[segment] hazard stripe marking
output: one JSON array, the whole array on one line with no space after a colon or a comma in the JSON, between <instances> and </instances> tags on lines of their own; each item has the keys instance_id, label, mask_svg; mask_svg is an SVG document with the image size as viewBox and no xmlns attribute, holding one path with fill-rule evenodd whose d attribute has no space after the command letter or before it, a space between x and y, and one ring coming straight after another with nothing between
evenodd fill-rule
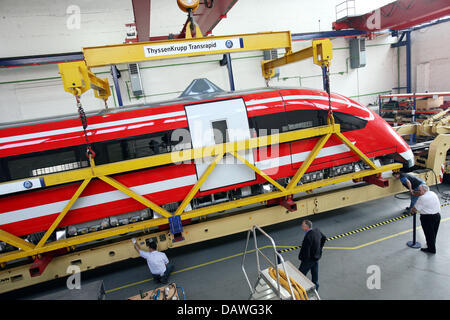
<instances>
[{"instance_id":1,"label":"hazard stripe marking","mask_svg":"<svg viewBox=\"0 0 450 320\"><path fill-rule=\"evenodd\" d=\"M363 227L352 231L333 236L334 237L327 238L327 241L330 241L338 239L365 231L370 230L383 225L386 225L393 222L399 221L405 218L412 216L412 215L413 214L409 213L404 215L386 220L372 225ZM287 252L301 248L301 245L297 246L295 246L291 248L280 250L277 252L282 253ZM450 202L448 203L441 204L441 207L445 207L450 205Z\"/></svg>"},{"instance_id":2,"label":"hazard stripe marking","mask_svg":"<svg viewBox=\"0 0 450 320\"><path fill-rule=\"evenodd\" d=\"M362 227L358 229L348 232L333 236L329 238L327 238L327 241L330 241L343 238L352 235L365 231L373 229L382 225L384 225L401 220L408 217L413 215L410 213L404 215L386 220L369 226ZM280 250L277 252L282 253L283 253L287 252L301 248L301 245L297 246L296 246L286 249ZM442 205L443 206L449 205L450 203Z\"/></svg>"}]
</instances>

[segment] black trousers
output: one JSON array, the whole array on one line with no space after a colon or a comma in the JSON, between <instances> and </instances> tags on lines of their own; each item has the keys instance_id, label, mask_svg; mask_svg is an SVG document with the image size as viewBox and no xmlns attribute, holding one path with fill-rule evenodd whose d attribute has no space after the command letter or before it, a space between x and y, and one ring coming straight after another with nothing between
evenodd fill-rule
<instances>
[{"instance_id":1,"label":"black trousers","mask_svg":"<svg viewBox=\"0 0 450 320\"><path fill-rule=\"evenodd\" d=\"M311 271L312 282L316 285L316 289L317 291L319 287L318 278L318 261L312 260L307 260L303 261L302 259L300 266L299 267L299 271L303 273L306 276L309 271Z\"/></svg>"},{"instance_id":2,"label":"black trousers","mask_svg":"<svg viewBox=\"0 0 450 320\"><path fill-rule=\"evenodd\" d=\"M168 279L174 268L174 264L170 263L166 265L166 270L162 276L160 275L152 274L155 282L158 283L163 283L163 284L167 283Z\"/></svg>"},{"instance_id":3,"label":"black trousers","mask_svg":"<svg viewBox=\"0 0 450 320\"><path fill-rule=\"evenodd\" d=\"M440 223L441 217L439 213L436 214L422 214L420 215L420 219L423 231L425 235L426 240L428 249L432 252L436 253L436 245L435 247L436 239Z\"/></svg>"}]
</instances>

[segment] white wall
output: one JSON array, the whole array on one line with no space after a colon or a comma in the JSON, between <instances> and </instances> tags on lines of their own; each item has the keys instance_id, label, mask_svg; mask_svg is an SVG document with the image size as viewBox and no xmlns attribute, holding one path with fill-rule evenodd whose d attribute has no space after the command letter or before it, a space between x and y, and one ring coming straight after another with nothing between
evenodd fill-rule
<instances>
[{"instance_id":1,"label":"white wall","mask_svg":"<svg viewBox=\"0 0 450 320\"><path fill-rule=\"evenodd\" d=\"M130 1L111 2L95 1L38 1L47 5L31 5L23 0L2 0L0 4L0 41L9 45L1 47L0 57L78 51L85 46L121 43L125 37L125 23L131 22L133 14ZM0 69L0 123L76 112L74 97L64 91L58 73L57 64L16 68ZM275 2L267 0L241 0L231 10L228 15L214 30L215 35L235 34L268 31L289 30L294 33L318 31L320 18L320 30L330 30L335 17L335 4L340 0L284 0ZM349 96L366 104L376 102L377 93L390 90L397 85L397 49L391 49L389 44L396 40L387 35L383 35L367 42L367 66L359 69L347 68L349 54L348 39L342 38L333 40L334 56L331 67L331 90ZM119 80L124 105L171 99L177 97L193 79L206 77L224 89L229 89L227 68L218 66L221 55L208 56L147 62L140 63L144 87L145 97L138 99L128 96L127 85L129 78L126 65L118 65L123 77ZM235 86L237 90L266 86L259 67L263 52L232 53ZM280 68L280 77L271 81L270 86L301 86L322 89L321 69L308 60ZM152 0L151 36L180 32L185 16L176 6L176 1ZM81 29L68 31L65 25L67 18L65 11L69 4L78 4L81 10ZM87 92L81 98L86 111L95 110L103 107L103 103L94 98L92 92ZM102 77L108 77L111 85L113 84L108 68L99 68L92 70ZM311 41L298 41L293 43L295 51L309 45ZM118 100L112 96L107 103L113 108ZM21 37L11 36L18 30Z\"/></svg>"},{"instance_id":2,"label":"white wall","mask_svg":"<svg viewBox=\"0 0 450 320\"><path fill-rule=\"evenodd\" d=\"M426 90L430 92L450 91L450 81L447 80L450 74L450 22L446 22L412 32L411 36L412 46L412 83L413 91L422 92ZM421 68L424 72L419 71Z\"/></svg>"},{"instance_id":3,"label":"white wall","mask_svg":"<svg viewBox=\"0 0 450 320\"><path fill-rule=\"evenodd\" d=\"M131 1L53 0L38 1L20 0L0 0L0 39L2 44L0 48L0 57L10 57L71 52L81 51L82 47L119 43L123 43L126 33L125 24L134 21ZM73 5L77 6L80 11L79 26L72 17L76 11L70 11Z\"/></svg>"}]
</instances>

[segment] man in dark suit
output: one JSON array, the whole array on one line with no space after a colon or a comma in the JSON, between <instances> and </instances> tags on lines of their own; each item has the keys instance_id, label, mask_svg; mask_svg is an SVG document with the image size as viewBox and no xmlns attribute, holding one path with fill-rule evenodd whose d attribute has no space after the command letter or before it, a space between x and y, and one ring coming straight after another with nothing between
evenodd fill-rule
<instances>
[{"instance_id":1,"label":"man in dark suit","mask_svg":"<svg viewBox=\"0 0 450 320\"><path fill-rule=\"evenodd\" d=\"M308 220L303 220L301 225L302 229L306 232L298 258L301 262L299 269L305 276L311 270L312 281L316 286L316 291L319 287L318 278L318 262L322 255L322 250L326 240L326 236L322 234L320 230L316 228L312 229L312 222Z\"/></svg>"}]
</instances>

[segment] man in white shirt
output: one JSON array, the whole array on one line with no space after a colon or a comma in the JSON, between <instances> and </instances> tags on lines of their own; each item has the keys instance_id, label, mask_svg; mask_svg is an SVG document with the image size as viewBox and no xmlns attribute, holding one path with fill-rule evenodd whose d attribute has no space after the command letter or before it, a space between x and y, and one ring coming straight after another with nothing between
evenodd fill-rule
<instances>
[{"instance_id":1,"label":"man in white shirt","mask_svg":"<svg viewBox=\"0 0 450 320\"><path fill-rule=\"evenodd\" d=\"M434 192L429 190L429 187L425 185L420 185L419 190L415 195L419 197L413 208L413 212L417 212L420 213L420 219L421 223L425 236L427 244L427 248L421 248L422 251L434 254L436 253L436 249L435 244L441 218L440 214L441 208L440 201L438 197Z\"/></svg>"},{"instance_id":2,"label":"man in white shirt","mask_svg":"<svg viewBox=\"0 0 450 320\"><path fill-rule=\"evenodd\" d=\"M168 282L168 278L174 267L169 261L165 253L157 251L157 247L156 243L152 241L148 242L149 251L145 251L141 249L135 238L133 238L132 241L136 250L142 258L146 259L149 268L151 273L156 281L165 284Z\"/></svg>"}]
</instances>

